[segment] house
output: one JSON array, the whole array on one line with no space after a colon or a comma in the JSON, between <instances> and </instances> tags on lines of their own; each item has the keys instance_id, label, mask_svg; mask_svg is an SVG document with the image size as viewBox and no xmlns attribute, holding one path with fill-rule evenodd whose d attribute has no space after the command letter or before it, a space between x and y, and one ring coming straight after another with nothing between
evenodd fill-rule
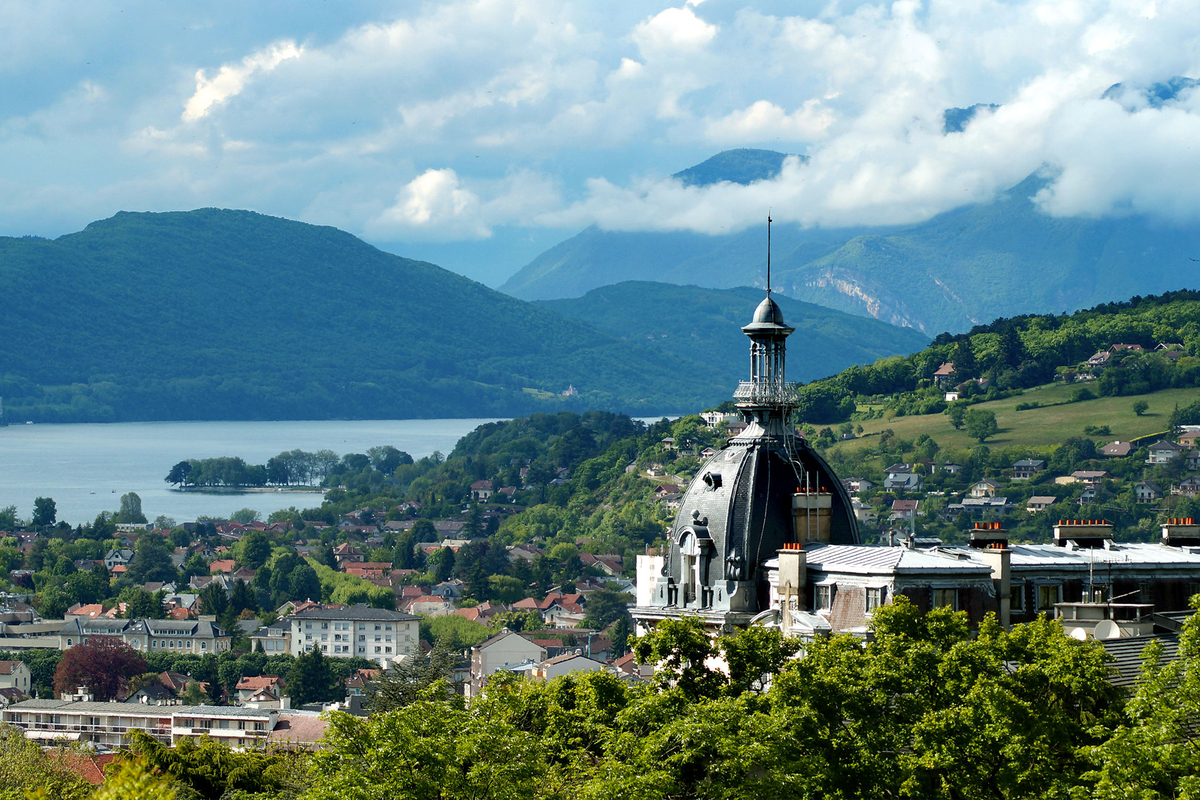
<instances>
[{"instance_id":1,"label":"house","mask_svg":"<svg viewBox=\"0 0 1200 800\"><path fill-rule=\"evenodd\" d=\"M943 362L933 374L933 378L937 386L942 388L953 383L957 376L953 362Z\"/></svg>"},{"instance_id":2,"label":"house","mask_svg":"<svg viewBox=\"0 0 1200 800\"><path fill-rule=\"evenodd\" d=\"M506 628L500 633L471 648L471 661L470 680L465 686L468 696L475 697L486 684L488 678L499 670L527 664L532 667L546 660L547 654L545 648Z\"/></svg>"},{"instance_id":3,"label":"house","mask_svg":"<svg viewBox=\"0 0 1200 800\"><path fill-rule=\"evenodd\" d=\"M998 482L988 479L983 479L972 485L967 493L970 498L987 498L994 497L1000 486Z\"/></svg>"},{"instance_id":4,"label":"house","mask_svg":"<svg viewBox=\"0 0 1200 800\"><path fill-rule=\"evenodd\" d=\"M130 549L114 549L109 551L103 559L105 568L111 571L117 566L127 566L134 556L134 551Z\"/></svg>"},{"instance_id":5,"label":"house","mask_svg":"<svg viewBox=\"0 0 1200 800\"><path fill-rule=\"evenodd\" d=\"M358 669L346 681L347 696L365 696L368 692L369 684L380 676L381 671L376 669Z\"/></svg>"},{"instance_id":6,"label":"house","mask_svg":"<svg viewBox=\"0 0 1200 800\"><path fill-rule=\"evenodd\" d=\"M539 664L533 672L535 678L548 681L561 676L576 672L586 672L606 670L607 666L602 662L586 656L579 649L573 652L562 654L544 661Z\"/></svg>"},{"instance_id":7,"label":"house","mask_svg":"<svg viewBox=\"0 0 1200 800\"><path fill-rule=\"evenodd\" d=\"M1031 496L1026 505L1026 509L1028 513L1037 513L1044 510L1058 501L1058 498L1054 496Z\"/></svg>"},{"instance_id":8,"label":"house","mask_svg":"<svg viewBox=\"0 0 1200 800\"><path fill-rule=\"evenodd\" d=\"M942 471L951 475L957 475L961 473L963 466L952 462L944 462L941 464L935 466L935 471Z\"/></svg>"},{"instance_id":9,"label":"house","mask_svg":"<svg viewBox=\"0 0 1200 800\"><path fill-rule=\"evenodd\" d=\"M209 570L210 574L231 574L237 569L237 565L235 559L221 559L212 561L209 565Z\"/></svg>"},{"instance_id":10,"label":"house","mask_svg":"<svg viewBox=\"0 0 1200 800\"><path fill-rule=\"evenodd\" d=\"M494 492L493 481L485 479L473 482L470 487L472 500L476 502L486 502L490 499Z\"/></svg>"},{"instance_id":11,"label":"house","mask_svg":"<svg viewBox=\"0 0 1200 800\"><path fill-rule=\"evenodd\" d=\"M1200 449L1194 449L1186 454L1185 457L1186 462L1189 469L1195 469L1200 468Z\"/></svg>"},{"instance_id":12,"label":"house","mask_svg":"<svg viewBox=\"0 0 1200 800\"><path fill-rule=\"evenodd\" d=\"M877 514L874 507L863 503L857 498L852 498L852 506L854 515L859 522L864 524L873 525L878 522Z\"/></svg>"},{"instance_id":13,"label":"house","mask_svg":"<svg viewBox=\"0 0 1200 800\"><path fill-rule=\"evenodd\" d=\"M1191 476L1181 481L1175 488L1172 493L1174 494L1192 497L1200 496L1200 476Z\"/></svg>"},{"instance_id":14,"label":"house","mask_svg":"<svg viewBox=\"0 0 1200 800\"><path fill-rule=\"evenodd\" d=\"M427 594L419 596L405 603L404 607L408 613L428 617L446 616L452 614L455 609L453 603L446 598L436 595Z\"/></svg>"},{"instance_id":15,"label":"house","mask_svg":"<svg viewBox=\"0 0 1200 800\"><path fill-rule=\"evenodd\" d=\"M1078 499L1079 505L1084 505L1102 500L1107 495L1099 484L1088 484Z\"/></svg>"},{"instance_id":16,"label":"house","mask_svg":"<svg viewBox=\"0 0 1200 800\"><path fill-rule=\"evenodd\" d=\"M1041 459L1023 459L1014 463L1012 469L1012 480L1028 480L1045 468L1045 461Z\"/></svg>"},{"instance_id":17,"label":"house","mask_svg":"<svg viewBox=\"0 0 1200 800\"><path fill-rule=\"evenodd\" d=\"M674 484L665 483L657 485L654 489L654 493L656 497L661 498L665 496L680 493L680 487Z\"/></svg>"},{"instance_id":18,"label":"house","mask_svg":"<svg viewBox=\"0 0 1200 800\"><path fill-rule=\"evenodd\" d=\"M1134 449L1134 445L1129 442L1122 442L1118 440L1105 445L1100 448L1100 453L1106 457L1124 457L1129 455Z\"/></svg>"},{"instance_id":19,"label":"house","mask_svg":"<svg viewBox=\"0 0 1200 800\"><path fill-rule=\"evenodd\" d=\"M1008 512L1010 508L1007 498L993 496L976 498L968 497L963 499L961 503L963 512L971 515L985 517L998 517Z\"/></svg>"},{"instance_id":20,"label":"house","mask_svg":"<svg viewBox=\"0 0 1200 800\"><path fill-rule=\"evenodd\" d=\"M1104 368L1108 363L1111 358L1111 353L1103 350L1097 352L1086 361L1087 365L1097 371Z\"/></svg>"},{"instance_id":21,"label":"house","mask_svg":"<svg viewBox=\"0 0 1200 800\"><path fill-rule=\"evenodd\" d=\"M237 701L241 704L251 702L254 697L265 690L270 692L276 700L281 696L284 686L282 679L274 675L264 675L260 676L243 676L236 685Z\"/></svg>"},{"instance_id":22,"label":"house","mask_svg":"<svg viewBox=\"0 0 1200 800\"><path fill-rule=\"evenodd\" d=\"M394 660L415 652L419 638L418 617L402 612L373 608L360 603L347 608L311 608L293 615L289 620L291 628L291 652L296 655L318 648L323 654L346 657L355 656L377 660L384 666Z\"/></svg>"},{"instance_id":23,"label":"house","mask_svg":"<svg viewBox=\"0 0 1200 800\"><path fill-rule=\"evenodd\" d=\"M715 429L723 422L728 424L739 419L736 414L713 411L701 412L700 416L708 428Z\"/></svg>"},{"instance_id":24,"label":"house","mask_svg":"<svg viewBox=\"0 0 1200 800\"><path fill-rule=\"evenodd\" d=\"M1199 440L1200 442L1200 431L1184 431L1178 438L1178 444L1187 448L1195 448Z\"/></svg>"},{"instance_id":25,"label":"house","mask_svg":"<svg viewBox=\"0 0 1200 800\"><path fill-rule=\"evenodd\" d=\"M1134 486L1135 495L1137 503L1149 503L1154 502L1161 498L1163 494L1162 490L1154 483L1146 480L1142 480Z\"/></svg>"},{"instance_id":26,"label":"house","mask_svg":"<svg viewBox=\"0 0 1200 800\"><path fill-rule=\"evenodd\" d=\"M654 673L654 669L653 665L642 665L637 662L636 657L633 652L630 652L614 661L612 665L619 677L646 680L652 677Z\"/></svg>"},{"instance_id":27,"label":"house","mask_svg":"<svg viewBox=\"0 0 1200 800\"><path fill-rule=\"evenodd\" d=\"M1110 347L1109 353L1127 352L1144 353L1144 348L1139 344L1115 344Z\"/></svg>"},{"instance_id":28,"label":"house","mask_svg":"<svg viewBox=\"0 0 1200 800\"><path fill-rule=\"evenodd\" d=\"M1165 464L1183 455L1188 449L1177 444L1166 440L1161 440L1147 447L1148 457L1145 463L1150 464Z\"/></svg>"},{"instance_id":29,"label":"house","mask_svg":"<svg viewBox=\"0 0 1200 800\"><path fill-rule=\"evenodd\" d=\"M875 486L873 482L864 478L851 478L846 480L848 492L859 494L869 493Z\"/></svg>"},{"instance_id":30,"label":"house","mask_svg":"<svg viewBox=\"0 0 1200 800\"><path fill-rule=\"evenodd\" d=\"M1082 482L1091 486L1096 486L1103 480L1109 477L1107 471L1081 470L1077 470L1067 477L1074 479L1066 482ZM1055 481L1057 484L1061 478Z\"/></svg>"},{"instance_id":31,"label":"house","mask_svg":"<svg viewBox=\"0 0 1200 800\"><path fill-rule=\"evenodd\" d=\"M892 513L892 518L904 520L913 519L916 515L919 504L919 500L894 500L891 507Z\"/></svg>"},{"instance_id":32,"label":"house","mask_svg":"<svg viewBox=\"0 0 1200 800\"><path fill-rule=\"evenodd\" d=\"M886 475L883 485L884 491L914 492L919 490L921 482L920 476L913 472L911 466L907 464L894 464L886 468Z\"/></svg>"},{"instance_id":33,"label":"house","mask_svg":"<svg viewBox=\"0 0 1200 800\"><path fill-rule=\"evenodd\" d=\"M0 688L10 688L18 690L28 696L32 691L31 672L26 664L20 661L12 660L1 660L0 665Z\"/></svg>"},{"instance_id":34,"label":"house","mask_svg":"<svg viewBox=\"0 0 1200 800\"><path fill-rule=\"evenodd\" d=\"M339 567L346 563L359 563L365 560L361 551L349 543L344 543L333 549L335 560Z\"/></svg>"},{"instance_id":35,"label":"house","mask_svg":"<svg viewBox=\"0 0 1200 800\"><path fill-rule=\"evenodd\" d=\"M949 390L944 393L944 401L948 403L957 402L960 398L960 392L956 390Z\"/></svg>"}]
</instances>

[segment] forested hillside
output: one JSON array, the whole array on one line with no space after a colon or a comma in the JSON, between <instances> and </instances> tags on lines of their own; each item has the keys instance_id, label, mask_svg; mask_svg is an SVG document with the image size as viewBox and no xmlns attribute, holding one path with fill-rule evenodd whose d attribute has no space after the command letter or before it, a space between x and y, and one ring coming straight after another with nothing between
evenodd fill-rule
<instances>
[{"instance_id":1,"label":"forested hillside","mask_svg":"<svg viewBox=\"0 0 1200 800\"><path fill-rule=\"evenodd\" d=\"M732 387L745 378L748 341L739 328L748 323L764 295L761 289L746 287L723 290L640 281L629 281L592 290L581 298L541 302L547 307L619 338L646 343L663 352L690 361L707 363L724 374L724 386ZM788 375L792 380L807 381L831 375L854 364L870 363L881 357L907 354L924 347L929 339L919 332L775 295L788 325L797 329L788 342Z\"/></svg>"},{"instance_id":2,"label":"forested hillside","mask_svg":"<svg viewBox=\"0 0 1200 800\"><path fill-rule=\"evenodd\" d=\"M0 280L6 308L0 319L0 392L8 420L63 421L504 416L539 410L600 407L650 414L710 404L727 395L721 371L619 340L431 265L384 253L341 231L240 211L207 209L177 213L123 213L56 240L0 238ZM678 382L681 367L697 379ZM561 396L573 384L578 396Z\"/></svg>"}]
</instances>

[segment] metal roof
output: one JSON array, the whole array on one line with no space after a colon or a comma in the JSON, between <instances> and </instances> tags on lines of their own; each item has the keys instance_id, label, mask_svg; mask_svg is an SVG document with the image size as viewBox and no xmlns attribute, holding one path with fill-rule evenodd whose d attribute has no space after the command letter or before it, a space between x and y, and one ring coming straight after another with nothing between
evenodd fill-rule
<instances>
[{"instance_id":1,"label":"metal roof","mask_svg":"<svg viewBox=\"0 0 1200 800\"><path fill-rule=\"evenodd\" d=\"M293 614L291 619L298 620L364 620L387 621L417 621L419 617L401 612L370 607L363 604L357 604L348 608L340 609L323 608L319 609L308 609Z\"/></svg>"},{"instance_id":2,"label":"metal roof","mask_svg":"<svg viewBox=\"0 0 1200 800\"><path fill-rule=\"evenodd\" d=\"M965 547L961 555L957 552L949 553L942 550L926 550L903 547L833 545L820 545L806 548L808 567L820 571L858 574L952 572L956 574L978 573L990 576L992 567L982 562L973 560Z\"/></svg>"}]
</instances>

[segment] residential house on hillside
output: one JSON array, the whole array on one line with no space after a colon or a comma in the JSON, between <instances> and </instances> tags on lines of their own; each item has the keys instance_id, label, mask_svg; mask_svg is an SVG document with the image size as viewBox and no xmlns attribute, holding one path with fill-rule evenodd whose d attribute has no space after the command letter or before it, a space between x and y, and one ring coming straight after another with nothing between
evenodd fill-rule
<instances>
[{"instance_id":1,"label":"residential house on hillside","mask_svg":"<svg viewBox=\"0 0 1200 800\"><path fill-rule=\"evenodd\" d=\"M1107 471L1083 470L1077 470L1067 477L1074 480L1069 480L1063 481L1063 478L1056 479L1056 483L1062 481L1067 483L1076 482L1082 482L1090 486L1097 486L1103 480L1109 477Z\"/></svg>"},{"instance_id":2,"label":"residential house on hillside","mask_svg":"<svg viewBox=\"0 0 1200 800\"><path fill-rule=\"evenodd\" d=\"M1182 455L1187 451L1187 448L1166 440L1161 440L1147 447L1148 457L1145 463L1150 464L1165 464Z\"/></svg>"},{"instance_id":3,"label":"residential house on hillside","mask_svg":"<svg viewBox=\"0 0 1200 800\"><path fill-rule=\"evenodd\" d=\"M1149 503L1154 502L1161 498L1163 493L1159 486L1152 482L1147 480L1142 480L1134 486L1135 495L1137 503Z\"/></svg>"},{"instance_id":4,"label":"residential house on hillside","mask_svg":"<svg viewBox=\"0 0 1200 800\"><path fill-rule=\"evenodd\" d=\"M1106 457L1124 457L1130 454L1134 448L1133 444L1129 442L1123 442L1118 440L1102 446L1099 450L1102 455Z\"/></svg>"},{"instance_id":5,"label":"residential house on hillside","mask_svg":"<svg viewBox=\"0 0 1200 800\"><path fill-rule=\"evenodd\" d=\"M485 479L472 483L470 487L471 497L474 502L487 502L492 496L494 492L493 481Z\"/></svg>"},{"instance_id":6,"label":"residential house on hillside","mask_svg":"<svg viewBox=\"0 0 1200 800\"><path fill-rule=\"evenodd\" d=\"M933 374L933 379L938 387L943 388L953 384L957 377L957 372L953 362L943 362Z\"/></svg>"},{"instance_id":7,"label":"residential house on hillside","mask_svg":"<svg viewBox=\"0 0 1200 800\"><path fill-rule=\"evenodd\" d=\"M892 514L892 518L899 520L909 520L916 516L920 500L894 500L891 507Z\"/></svg>"},{"instance_id":8,"label":"residential house on hillside","mask_svg":"<svg viewBox=\"0 0 1200 800\"><path fill-rule=\"evenodd\" d=\"M967 495L971 498L986 498L995 497L997 491L1000 487L999 483L990 479L985 478L977 482L970 487Z\"/></svg>"},{"instance_id":9,"label":"residential house on hillside","mask_svg":"<svg viewBox=\"0 0 1200 800\"><path fill-rule=\"evenodd\" d=\"M365 560L361 551L353 545L349 543L344 543L333 549L335 560L340 568L343 564L352 563L359 563Z\"/></svg>"},{"instance_id":10,"label":"residential house on hillside","mask_svg":"<svg viewBox=\"0 0 1200 800\"><path fill-rule=\"evenodd\" d=\"M963 499L961 503L962 511L973 516L985 518L995 518L1009 512L1010 505L1006 496L986 496L984 497L968 497Z\"/></svg>"},{"instance_id":11,"label":"residential house on hillside","mask_svg":"<svg viewBox=\"0 0 1200 800\"><path fill-rule=\"evenodd\" d=\"M1041 459L1023 459L1014 463L1012 469L1012 480L1027 480L1033 477L1045 468L1045 461Z\"/></svg>"},{"instance_id":12,"label":"residential house on hillside","mask_svg":"<svg viewBox=\"0 0 1200 800\"><path fill-rule=\"evenodd\" d=\"M1027 513L1037 513L1044 510L1058 501L1057 497L1053 496L1048 496L1034 495L1028 500L1026 506Z\"/></svg>"},{"instance_id":13,"label":"residential house on hillside","mask_svg":"<svg viewBox=\"0 0 1200 800\"><path fill-rule=\"evenodd\" d=\"M249 702L258 694L265 690L270 691L276 699L282 695L283 687L283 682L280 677L273 675L263 675L261 676L243 676L236 685L237 703L242 704Z\"/></svg>"},{"instance_id":14,"label":"residential house on hillside","mask_svg":"<svg viewBox=\"0 0 1200 800\"><path fill-rule=\"evenodd\" d=\"M1200 496L1200 476L1191 476L1182 480L1171 492L1174 494L1191 497Z\"/></svg>"},{"instance_id":15,"label":"residential house on hillside","mask_svg":"<svg viewBox=\"0 0 1200 800\"><path fill-rule=\"evenodd\" d=\"M128 566L134 555L134 551L130 549L114 549L109 551L103 559L105 568L111 571L117 566Z\"/></svg>"},{"instance_id":16,"label":"residential house on hillside","mask_svg":"<svg viewBox=\"0 0 1200 800\"><path fill-rule=\"evenodd\" d=\"M894 464L886 468L886 475L883 485L884 491L914 492L920 489L921 477L912 471L911 464Z\"/></svg>"},{"instance_id":17,"label":"residential house on hillside","mask_svg":"<svg viewBox=\"0 0 1200 800\"><path fill-rule=\"evenodd\" d=\"M21 661L13 660L1 660L0 665L0 688L10 688L15 689L26 695L30 695L32 688L31 671L27 665Z\"/></svg>"}]
</instances>

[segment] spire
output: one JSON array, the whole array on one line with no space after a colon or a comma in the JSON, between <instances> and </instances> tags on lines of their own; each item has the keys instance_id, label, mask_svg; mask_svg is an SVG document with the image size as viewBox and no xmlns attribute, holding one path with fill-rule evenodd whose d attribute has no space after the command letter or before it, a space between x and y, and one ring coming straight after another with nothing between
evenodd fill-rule
<instances>
[{"instance_id":1,"label":"spire","mask_svg":"<svg viewBox=\"0 0 1200 800\"><path fill-rule=\"evenodd\" d=\"M768 224L767 229L767 259L766 282L766 291L768 298L771 293L771 223L772 221L769 210L767 220Z\"/></svg>"},{"instance_id":2,"label":"spire","mask_svg":"<svg viewBox=\"0 0 1200 800\"><path fill-rule=\"evenodd\" d=\"M796 403L796 386L786 381L785 362L785 341L795 329L786 325L780 307L771 297L770 278L770 226L773 219L768 214L767 265L767 294L755 310L753 320L741 329L751 341L750 353L751 359L750 380L741 382L733 397L747 418L757 420L764 429L773 430L777 427L781 432Z\"/></svg>"}]
</instances>

